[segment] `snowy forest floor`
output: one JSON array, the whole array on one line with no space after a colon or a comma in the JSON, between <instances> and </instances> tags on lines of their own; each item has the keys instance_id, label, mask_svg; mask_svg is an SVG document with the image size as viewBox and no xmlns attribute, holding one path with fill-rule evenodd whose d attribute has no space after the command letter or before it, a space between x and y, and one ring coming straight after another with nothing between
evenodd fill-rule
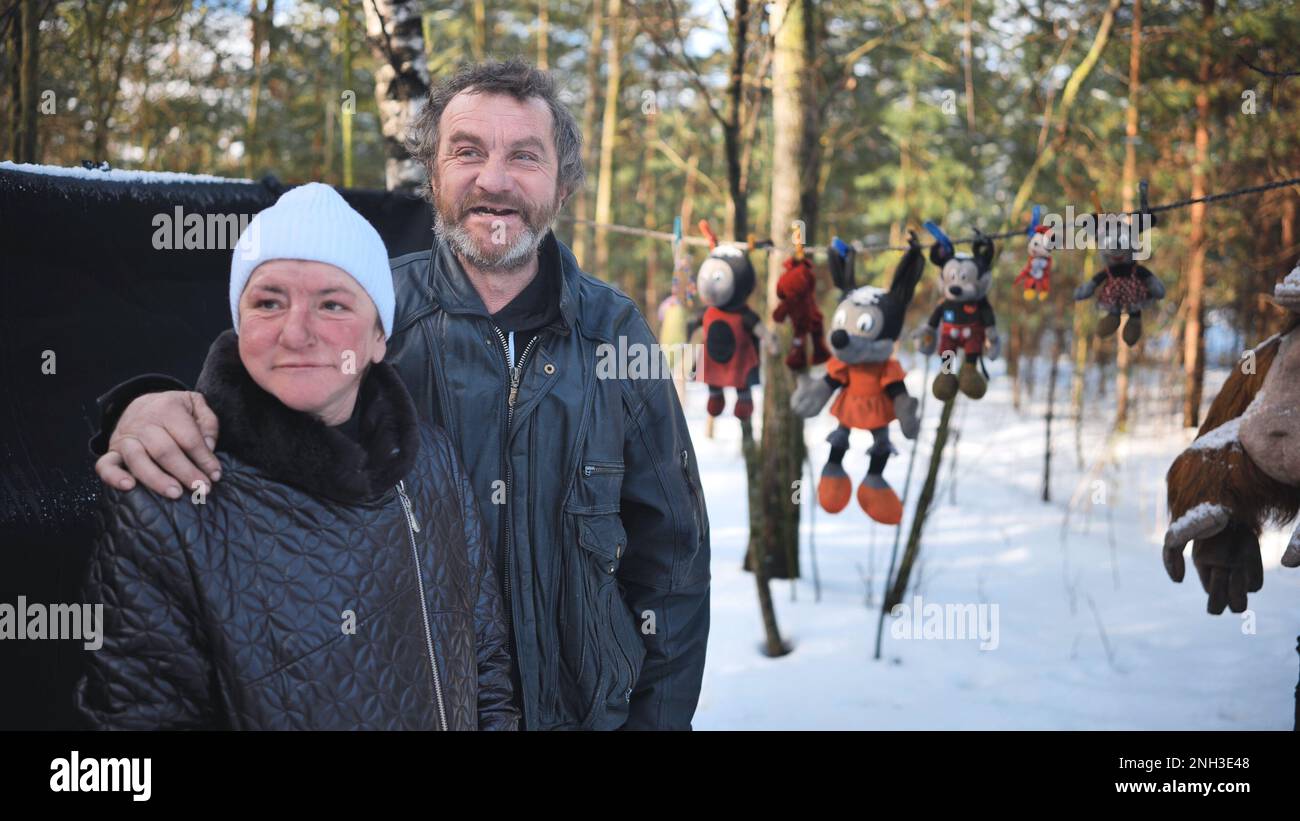
<instances>
[{"instance_id":1,"label":"snowy forest floor","mask_svg":"<svg viewBox=\"0 0 1300 821\"><path fill-rule=\"evenodd\" d=\"M1269 531L1262 540L1265 581L1246 614L1211 615L1191 561L1183 584L1172 584L1163 568L1159 551L1166 523L1164 473L1196 431L1182 429L1166 376L1148 368L1136 388L1130 433L1107 439L1114 417L1113 367L1103 396L1092 370L1079 443L1069 408L1070 374L1063 361L1057 389L1050 504L1042 502L1047 362L1038 361L1035 391L1016 412L1002 362L992 363L989 393L977 403L959 396L950 438L907 603L997 605L997 647L981 651L979 639L896 639L886 618L881 662L872 660L877 622L895 529L872 523L855 503L838 515L813 512L822 600L814 601L808 518L833 421L825 412L805 426L814 478L803 495L800 580L772 582L778 625L794 652L774 660L761 655L762 631L754 577L740 569L748 532L739 424L731 415L732 394L711 440L704 436L704 386L689 384L686 409L707 499L712 533L712 627L696 729L1292 729L1298 662L1295 646L1300 627L1300 574L1278 563L1290 533ZM928 398L903 528L909 528L942 406ZM910 446L894 424L890 433L900 453L891 460L884 475L902 496ZM845 465L856 485L866 469L870 434L855 431ZM924 392L920 358L902 355L910 394ZM1207 373L1206 408L1227 374Z\"/></svg>"}]
</instances>

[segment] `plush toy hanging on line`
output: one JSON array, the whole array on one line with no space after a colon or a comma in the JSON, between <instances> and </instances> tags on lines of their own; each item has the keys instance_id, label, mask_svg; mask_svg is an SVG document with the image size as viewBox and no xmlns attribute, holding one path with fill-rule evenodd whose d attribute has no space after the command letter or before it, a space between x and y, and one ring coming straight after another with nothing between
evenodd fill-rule
<instances>
[{"instance_id":1,"label":"plush toy hanging on line","mask_svg":"<svg viewBox=\"0 0 1300 821\"><path fill-rule=\"evenodd\" d=\"M855 287L854 250L836 238L830 250L832 279L843 295L831 322L830 340L834 353L822 378L801 374L790 404L794 413L804 419L817 415L836 391L840 391L830 411L840 424L827 438L832 450L818 482L818 500L821 507L832 514L844 510L852 495L851 481L842 464L852 428L869 430L873 438L868 471L857 490L859 505L873 520L885 524L899 524L903 511L899 498L883 477L883 470L894 449L889 438L889 423L897 418L905 438L916 439L920 425L916 399L908 394L903 381L905 373L893 355L895 343L902 330L905 312L924 270L924 257L914 233L909 233L909 249L896 267L889 291L869 286Z\"/></svg>"},{"instance_id":2,"label":"plush toy hanging on line","mask_svg":"<svg viewBox=\"0 0 1300 821\"><path fill-rule=\"evenodd\" d=\"M1274 289L1273 303L1289 312L1282 330L1243 355L1242 366L1249 359L1251 367L1234 367L1209 409L1196 439L1178 456L1167 473L1169 524L1164 540L1163 557L1166 570L1174 582L1182 582L1185 572L1184 547L1192 541L1192 560L1208 600L1208 612L1218 615L1227 607L1236 614L1246 611L1248 594L1260 590L1265 580L1259 538L1266 525L1280 525L1294 519L1300 508L1300 429L1294 409L1300 404L1300 264ZM1300 526L1294 530L1280 560L1282 566L1300 568Z\"/></svg>"},{"instance_id":3,"label":"plush toy hanging on line","mask_svg":"<svg viewBox=\"0 0 1300 821\"><path fill-rule=\"evenodd\" d=\"M780 323L789 318L793 328L792 346L785 359L786 366L793 371L804 371L808 365L804 337L810 335L812 347L812 363L816 365L826 362L831 356L823 337L823 316L817 305L815 295L815 278L811 262L802 251L802 246L797 246L796 253L783 263L783 272L778 281L776 291L779 302L772 315L773 321Z\"/></svg>"},{"instance_id":4,"label":"plush toy hanging on line","mask_svg":"<svg viewBox=\"0 0 1300 821\"><path fill-rule=\"evenodd\" d=\"M980 399L987 391L987 373L980 373L981 355L986 349L989 360L996 360L1000 352L1000 341L996 328L996 317L987 296L992 280L991 265L995 255L995 244L977 230L971 254L955 252L952 241L932 222L925 222L925 228L937 239L930 249L930 259L940 270L941 288L945 298L934 310L927 323L915 332L918 342L918 351L927 356L935 352L937 340L938 351L945 364L931 386L933 395L942 402L952 399L959 390L971 399ZM957 376L952 372L959 349L966 357Z\"/></svg>"},{"instance_id":5,"label":"plush toy hanging on line","mask_svg":"<svg viewBox=\"0 0 1300 821\"><path fill-rule=\"evenodd\" d=\"M736 392L734 415L739 419L748 419L754 408L750 389L759 383L759 338L763 339L770 352L776 354L776 340L763 325L759 316L745 304L755 287L756 275L745 249L732 245L718 245L706 221L701 221L700 229L714 247L699 269L696 288L699 298L707 307L702 316L692 321L687 328L688 340L697 327L703 326L705 341L703 358L698 367L697 380L709 386L707 412L715 417L721 414L725 406L724 387L733 387Z\"/></svg>"},{"instance_id":6,"label":"plush toy hanging on line","mask_svg":"<svg viewBox=\"0 0 1300 821\"><path fill-rule=\"evenodd\" d=\"M1130 348L1136 345L1142 334L1142 311L1164 297L1166 290L1162 283L1149 269L1135 262L1133 252L1134 241L1142 227L1133 225L1134 218L1149 217L1151 226L1156 225L1156 217L1148 212L1146 180L1140 183L1141 210L1123 223L1113 219L1103 219L1100 213L1096 214L1097 241L1105 268L1075 290L1073 299L1081 301L1096 295L1098 307L1106 313L1097 323L1097 334L1101 337L1111 336L1119 328L1122 313L1128 315L1121 337Z\"/></svg>"},{"instance_id":7,"label":"plush toy hanging on line","mask_svg":"<svg viewBox=\"0 0 1300 821\"><path fill-rule=\"evenodd\" d=\"M1052 264L1051 253L1055 245L1052 229L1040 222L1042 207L1036 205L1033 209L1032 219L1028 229L1028 260L1014 281L1015 285L1024 289L1025 301L1044 300L1048 297Z\"/></svg>"},{"instance_id":8,"label":"plush toy hanging on line","mask_svg":"<svg viewBox=\"0 0 1300 821\"><path fill-rule=\"evenodd\" d=\"M658 316L660 324L659 343L665 350L667 361L678 387L679 398L684 401L683 381L685 369L694 366L684 361L683 352L688 339L688 318L696 302L695 287L689 264L689 257L685 252L682 240L681 216L675 218L673 246L674 268L670 293L659 305Z\"/></svg>"}]
</instances>

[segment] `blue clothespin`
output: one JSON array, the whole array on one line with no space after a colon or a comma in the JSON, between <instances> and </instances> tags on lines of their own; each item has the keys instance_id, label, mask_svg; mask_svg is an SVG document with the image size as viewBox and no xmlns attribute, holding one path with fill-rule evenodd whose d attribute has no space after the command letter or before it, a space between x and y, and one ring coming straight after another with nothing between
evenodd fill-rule
<instances>
[{"instance_id":1,"label":"blue clothespin","mask_svg":"<svg viewBox=\"0 0 1300 821\"><path fill-rule=\"evenodd\" d=\"M1042 205L1034 205L1032 211L1031 222L1027 230L1026 234L1032 236L1036 229L1041 223Z\"/></svg>"},{"instance_id":2,"label":"blue clothespin","mask_svg":"<svg viewBox=\"0 0 1300 821\"><path fill-rule=\"evenodd\" d=\"M954 254L954 247L952 242L948 236L940 229L938 225L931 221L925 221L922 226L936 239L934 240L944 247L948 255Z\"/></svg>"},{"instance_id":3,"label":"blue clothespin","mask_svg":"<svg viewBox=\"0 0 1300 821\"><path fill-rule=\"evenodd\" d=\"M846 258L852 247L846 243L837 236L834 236L831 244L834 249L842 258Z\"/></svg>"}]
</instances>

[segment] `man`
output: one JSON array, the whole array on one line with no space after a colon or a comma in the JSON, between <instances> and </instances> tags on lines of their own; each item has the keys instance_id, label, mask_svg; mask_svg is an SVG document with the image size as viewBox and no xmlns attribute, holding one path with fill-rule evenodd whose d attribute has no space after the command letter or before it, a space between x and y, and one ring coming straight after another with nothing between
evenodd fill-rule
<instances>
[{"instance_id":1,"label":"man","mask_svg":"<svg viewBox=\"0 0 1300 821\"><path fill-rule=\"evenodd\" d=\"M688 729L698 700L709 621L709 528L692 444L670 379L600 379L596 365L603 345L633 352L655 340L632 301L612 287L585 274L549 229L560 206L582 185L581 135L546 74L518 61L472 65L434 89L411 130L410 152L427 167L435 220L433 249L391 260L398 306L388 353L423 415L447 428L468 468L488 536L497 548L520 709L527 729ZM101 401L110 438L96 468L103 482L128 490L136 480L174 499L197 481L219 481L216 420L198 393L161 390L174 384L147 376L118 387Z\"/></svg>"}]
</instances>

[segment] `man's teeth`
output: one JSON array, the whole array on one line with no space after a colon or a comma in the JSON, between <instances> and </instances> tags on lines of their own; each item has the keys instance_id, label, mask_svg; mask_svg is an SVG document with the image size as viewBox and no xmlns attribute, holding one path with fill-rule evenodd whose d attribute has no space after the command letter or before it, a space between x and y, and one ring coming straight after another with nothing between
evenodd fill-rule
<instances>
[{"instance_id":1,"label":"man's teeth","mask_svg":"<svg viewBox=\"0 0 1300 821\"><path fill-rule=\"evenodd\" d=\"M516 212L512 209L496 209L484 207L476 207L470 210L476 213L482 213L500 216L511 215Z\"/></svg>"}]
</instances>

